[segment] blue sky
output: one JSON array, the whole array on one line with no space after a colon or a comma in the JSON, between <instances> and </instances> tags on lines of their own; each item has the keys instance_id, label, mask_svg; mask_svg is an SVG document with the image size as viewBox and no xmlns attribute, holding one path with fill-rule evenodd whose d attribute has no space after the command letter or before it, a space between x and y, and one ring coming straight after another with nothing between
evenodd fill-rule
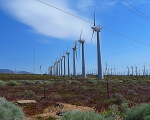
<instances>
[{"instance_id":1,"label":"blue sky","mask_svg":"<svg viewBox=\"0 0 150 120\"><path fill-rule=\"evenodd\" d=\"M1 25L0 32L0 49L1 53L0 62L0 69L9 69L14 70L14 66L19 71L24 71L33 72L34 64L34 47L35 49L35 63L36 73L40 73L40 65L42 65L42 72L48 71L48 67L52 65L51 61L55 62L57 57L63 56L63 51L65 52L68 44L68 49L70 53L70 69L72 74L73 68L73 50L71 49L74 45L75 40L78 40L80 35L81 29L83 29L82 39L83 38L86 40L85 45L85 53L86 71L97 69L97 57L96 34L94 34L92 45L91 42L92 31L91 27L94 25L77 18L69 15L51 7L41 3L36 0L0 0L0 21ZM121 6L116 3L112 0L44 0L40 0L42 1L71 13L75 15L83 18L89 21L93 22L93 12L96 6L96 25L104 27L144 43L150 45L150 33L149 35L150 27L150 21L144 19ZM108 68L110 69L115 67L117 72L122 72L127 71L127 67L128 65L131 71L131 66L133 66L135 72L135 64L142 73L144 64L146 63L146 69L150 71L149 61L150 57L149 55L150 47L133 41L113 33L103 28L100 34L102 57L103 69L106 68L105 64L108 63ZM150 4L149 0L125 0L130 3L135 7L145 14L150 17ZM79 57L79 49L77 49L78 55L78 60L76 65L77 69L77 73L81 72L82 63L81 60L81 48ZM139 14L142 15L122 0L116 0L121 4ZM67 62L66 65L67 68Z\"/></svg>"}]
</instances>

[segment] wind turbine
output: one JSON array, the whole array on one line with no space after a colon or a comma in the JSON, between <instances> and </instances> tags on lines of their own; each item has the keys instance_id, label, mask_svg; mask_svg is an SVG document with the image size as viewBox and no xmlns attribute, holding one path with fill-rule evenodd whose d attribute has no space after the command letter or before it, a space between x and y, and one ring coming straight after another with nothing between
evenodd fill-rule
<instances>
[{"instance_id":1,"label":"wind turbine","mask_svg":"<svg viewBox=\"0 0 150 120\"><path fill-rule=\"evenodd\" d=\"M60 58L61 64L61 76L63 76L62 65L62 60L64 59Z\"/></svg>"},{"instance_id":2,"label":"wind turbine","mask_svg":"<svg viewBox=\"0 0 150 120\"><path fill-rule=\"evenodd\" d=\"M128 77L130 74L129 67L127 65L128 73Z\"/></svg>"},{"instance_id":3,"label":"wind turbine","mask_svg":"<svg viewBox=\"0 0 150 120\"><path fill-rule=\"evenodd\" d=\"M81 40L82 30L81 31L80 37L78 41L81 45L82 43L82 77L85 78L86 78L85 66L85 62L84 49L84 44L85 40ZM80 47L79 46L79 48L80 48Z\"/></svg>"},{"instance_id":4,"label":"wind turbine","mask_svg":"<svg viewBox=\"0 0 150 120\"><path fill-rule=\"evenodd\" d=\"M77 57L77 52L76 52L77 46L77 42L76 40L73 48L72 47L73 51L73 74L75 78L76 76L76 60L75 60ZM76 57L75 56L76 53Z\"/></svg>"},{"instance_id":5,"label":"wind turbine","mask_svg":"<svg viewBox=\"0 0 150 120\"><path fill-rule=\"evenodd\" d=\"M63 55L62 57L64 58L64 76L66 76L65 65L65 57L67 56Z\"/></svg>"},{"instance_id":6,"label":"wind turbine","mask_svg":"<svg viewBox=\"0 0 150 120\"><path fill-rule=\"evenodd\" d=\"M49 67L51 68L50 73L51 77L53 72L52 71L53 66Z\"/></svg>"},{"instance_id":7,"label":"wind turbine","mask_svg":"<svg viewBox=\"0 0 150 120\"><path fill-rule=\"evenodd\" d=\"M42 65L40 65L40 72L42 76Z\"/></svg>"},{"instance_id":8,"label":"wind turbine","mask_svg":"<svg viewBox=\"0 0 150 120\"><path fill-rule=\"evenodd\" d=\"M133 75L133 66L131 66L132 70L132 77Z\"/></svg>"},{"instance_id":9,"label":"wind turbine","mask_svg":"<svg viewBox=\"0 0 150 120\"><path fill-rule=\"evenodd\" d=\"M51 69L52 68L48 67L48 73L50 76Z\"/></svg>"},{"instance_id":10,"label":"wind turbine","mask_svg":"<svg viewBox=\"0 0 150 120\"><path fill-rule=\"evenodd\" d=\"M55 77L55 63L51 62L54 64L53 68L54 66L54 70L53 74Z\"/></svg>"},{"instance_id":11,"label":"wind turbine","mask_svg":"<svg viewBox=\"0 0 150 120\"><path fill-rule=\"evenodd\" d=\"M58 76L60 76L60 60L58 59L57 63L58 61Z\"/></svg>"},{"instance_id":12,"label":"wind turbine","mask_svg":"<svg viewBox=\"0 0 150 120\"><path fill-rule=\"evenodd\" d=\"M145 72L145 68L146 62L145 65L144 64L143 68L144 66L143 75L146 76Z\"/></svg>"},{"instance_id":13,"label":"wind turbine","mask_svg":"<svg viewBox=\"0 0 150 120\"><path fill-rule=\"evenodd\" d=\"M68 75L70 78L70 63L69 56L70 52L68 52L68 46L67 49L66 53L68 56Z\"/></svg>"},{"instance_id":14,"label":"wind turbine","mask_svg":"<svg viewBox=\"0 0 150 120\"><path fill-rule=\"evenodd\" d=\"M137 66L135 66L136 69L135 73L136 71L136 77L137 75Z\"/></svg>"},{"instance_id":15,"label":"wind turbine","mask_svg":"<svg viewBox=\"0 0 150 120\"><path fill-rule=\"evenodd\" d=\"M98 79L103 79L104 78L103 75L102 65L101 54L100 42L99 33L102 28L100 27L96 27L95 24L95 10L94 13L94 26L90 28L94 29L93 30L93 32L92 37L93 38L94 31L97 32L97 59L98 67L97 65L98 69ZM92 43L92 39L91 40Z\"/></svg>"},{"instance_id":16,"label":"wind turbine","mask_svg":"<svg viewBox=\"0 0 150 120\"><path fill-rule=\"evenodd\" d=\"M56 64L56 70L55 68L56 72L56 76L58 76L58 60L56 58L55 66Z\"/></svg>"}]
</instances>

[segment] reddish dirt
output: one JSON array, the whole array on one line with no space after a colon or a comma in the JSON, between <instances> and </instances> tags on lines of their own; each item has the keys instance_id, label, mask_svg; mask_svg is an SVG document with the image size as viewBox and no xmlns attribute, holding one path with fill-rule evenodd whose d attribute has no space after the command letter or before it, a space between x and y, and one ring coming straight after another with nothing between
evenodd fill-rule
<instances>
[{"instance_id":1,"label":"reddish dirt","mask_svg":"<svg viewBox=\"0 0 150 120\"><path fill-rule=\"evenodd\" d=\"M20 84L19 86L10 86L0 87L0 96L6 98L6 100L11 101L15 103L18 100L22 100L29 99L36 100L37 104L30 104L23 106L23 110L26 116L32 116L44 113L44 111L47 107L52 106L59 102L64 103L68 103L66 104L81 106L93 108L98 112L100 113L101 111L109 109L108 105L114 104L107 98L106 83L107 82L103 82L95 84L93 83L88 82L84 82L88 80L78 79L75 80L81 83L72 82L72 83L66 82L69 80L58 80L53 84L47 85L45 86L46 92L46 97L47 98L43 99L43 86L39 84L35 84L31 85ZM113 82L109 82L109 96L110 98L114 98L114 94L115 92L119 93L127 100L131 101L130 107L133 105L145 102L149 97L150 99L150 95L148 91L150 91L150 83L148 82L142 83L137 81L135 85L133 82L123 82L126 80L122 80L122 81L117 83ZM25 90L31 90L36 93L34 97L28 98L23 97L22 94ZM131 89L138 94L132 95L128 95L127 93L129 89Z\"/></svg>"}]
</instances>

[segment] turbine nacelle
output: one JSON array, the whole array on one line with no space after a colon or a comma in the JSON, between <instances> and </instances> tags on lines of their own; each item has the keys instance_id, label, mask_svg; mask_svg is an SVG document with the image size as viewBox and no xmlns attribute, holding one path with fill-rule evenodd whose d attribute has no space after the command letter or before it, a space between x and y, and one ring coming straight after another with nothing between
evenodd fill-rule
<instances>
[{"instance_id":1,"label":"turbine nacelle","mask_svg":"<svg viewBox=\"0 0 150 120\"><path fill-rule=\"evenodd\" d=\"M102 28L103 27L98 26L98 27L95 26L90 28L94 30L92 31L96 31L100 32Z\"/></svg>"},{"instance_id":2,"label":"turbine nacelle","mask_svg":"<svg viewBox=\"0 0 150 120\"><path fill-rule=\"evenodd\" d=\"M61 57L65 58L67 56L64 55Z\"/></svg>"},{"instance_id":3,"label":"turbine nacelle","mask_svg":"<svg viewBox=\"0 0 150 120\"><path fill-rule=\"evenodd\" d=\"M78 42L83 43L86 41L84 40L78 40Z\"/></svg>"},{"instance_id":4,"label":"turbine nacelle","mask_svg":"<svg viewBox=\"0 0 150 120\"><path fill-rule=\"evenodd\" d=\"M71 52L67 52L66 50L66 54L69 55L70 53Z\"/></svg>"}]
</instances>

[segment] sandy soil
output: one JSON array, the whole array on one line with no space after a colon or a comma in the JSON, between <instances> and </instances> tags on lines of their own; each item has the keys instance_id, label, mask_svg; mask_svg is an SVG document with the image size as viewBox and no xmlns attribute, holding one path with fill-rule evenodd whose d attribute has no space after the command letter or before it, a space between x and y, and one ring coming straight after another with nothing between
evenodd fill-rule
<instances>
[{"instance_id":1,"label":"sandy soil","mask_svg":"<svg viewBox=\"0 0 150 120\"><path fill-rule=\"evenodd\" d=\"M60 119L65 112L72 110L76 110L85 111L83 112L88 111L90 110L95 112L95 109L93 108L81 106L78 106L64 103L58 102L59 103L54 104L56 105L50 106L44 110L44 113L42 114L37 115L28 117L27 118L26 120L37 120L37 117L42 116L40 117L46 118L50 116L57 118L55 119Z\"/></svg>"}]
</instances>

